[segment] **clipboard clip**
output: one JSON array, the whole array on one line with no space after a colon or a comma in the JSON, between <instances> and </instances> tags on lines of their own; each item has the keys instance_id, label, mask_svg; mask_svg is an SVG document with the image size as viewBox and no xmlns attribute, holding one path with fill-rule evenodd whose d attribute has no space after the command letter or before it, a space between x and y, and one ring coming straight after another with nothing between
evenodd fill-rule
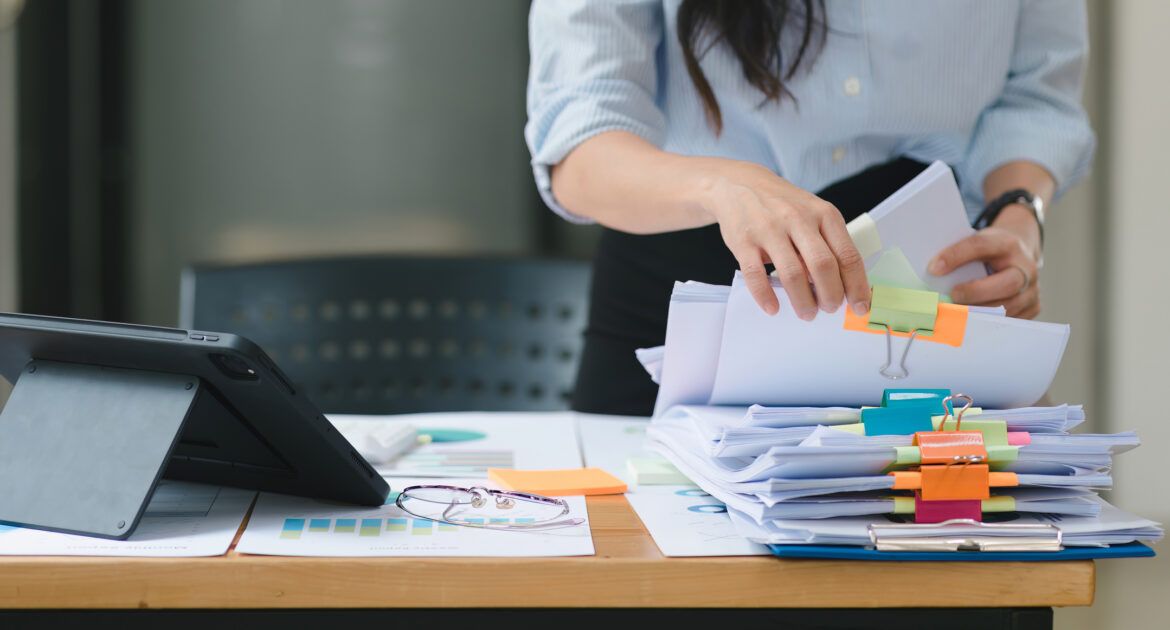
<instances>
[{"instance_id":1,"label":"clipboard clip","mask_svg":"<svg viewBox=\"0 0 1170 630\"><path fill-rule=\"evenodd\" d=\"M1029 523L1023 524L1001 523L983 523L970 519L951 519L940 523L928 524L887 524L871 523L867 528L872 547L880 551L913 551L1022 552L1055 552L1063 549L1063 533L1059 527L1051 524ZM972 529L980 531L978 535L969 535Z\"/></svg>"}]
</instances>

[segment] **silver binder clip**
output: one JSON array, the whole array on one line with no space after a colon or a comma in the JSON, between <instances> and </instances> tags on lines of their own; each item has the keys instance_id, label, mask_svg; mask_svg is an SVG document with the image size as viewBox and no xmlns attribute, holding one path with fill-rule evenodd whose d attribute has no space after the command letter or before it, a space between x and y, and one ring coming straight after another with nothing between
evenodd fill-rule
<instances>
[{"instance_id":1,"label":"silver binder clip","mask_svg":"<svg viewBox=\"0 0 1170 630\"><path fill-rule=\"evenodd\" d=\"M1051 524L1031 523L1018 524L1008 523L983 523L970 519L952 519L934 524L869 524L868 531L871 545L879 551L902 551L921 552L925 551L1034 552L1055 552L1064 548L1061 528Z\"/></svg>"},{"instance_id":2,"label":"silver binder clip","mask_svg":"<svg viewBox=\"0 0 1170 630\"><path fill-rule=\"evenodd\" d=\"M909 376L905 363L909 350L920 329L916 329L912 330L909 338L903 350L900 358L898 368L901 373L892 373L889 371L893 360L891 327L887 324L880 324L885 328L885 332L887 356L885 364L879 369L879 373L883 376L889 379L894 380L905 378Z\"/></svg>"}]
</instances>

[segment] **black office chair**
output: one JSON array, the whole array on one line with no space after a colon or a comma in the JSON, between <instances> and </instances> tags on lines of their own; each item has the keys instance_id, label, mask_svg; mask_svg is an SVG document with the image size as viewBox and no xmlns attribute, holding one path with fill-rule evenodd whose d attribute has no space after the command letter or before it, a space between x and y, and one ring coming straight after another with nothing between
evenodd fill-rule
<instances>
[{"instance_id":1,"label":"black office chair","mask_svg":"<svg viewBox=\"0 0 1170 630\"><path fill-rule=\"evenodd\" d=\"M590 274L587 262L542 259L358 257L229 266L193 266L182 273L181 325L188 329L237 333L259 343L288 374L299 391L305 391L324 411L336 413L393 413L472 410L567 410L582 342Z\"/></svg>"}]
</instances>

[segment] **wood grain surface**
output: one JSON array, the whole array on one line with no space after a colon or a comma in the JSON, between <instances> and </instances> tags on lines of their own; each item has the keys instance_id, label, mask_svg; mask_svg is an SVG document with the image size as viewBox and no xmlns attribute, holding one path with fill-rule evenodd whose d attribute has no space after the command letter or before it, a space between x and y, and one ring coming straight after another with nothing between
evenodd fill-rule
<instances>
[{"instance_id":1,"label":"wood grain surface","mask_svg":"<svg viewBox=\"0 0 1170 630\"><path fill-rule=\"evenodd\" d=\"M231 552L224 557L190 559L41 557L0 557L0 608L327 608L474 607L991 607L1091 605L1094 593L1095 566L1091 561L1020 563L939 563L857 562L826 560L782 560L770 557L701 558L664 558L623 496L589 497L588 506L597 555L577 558L311 558L249 556Z\"/></svg>"}]
</instances>

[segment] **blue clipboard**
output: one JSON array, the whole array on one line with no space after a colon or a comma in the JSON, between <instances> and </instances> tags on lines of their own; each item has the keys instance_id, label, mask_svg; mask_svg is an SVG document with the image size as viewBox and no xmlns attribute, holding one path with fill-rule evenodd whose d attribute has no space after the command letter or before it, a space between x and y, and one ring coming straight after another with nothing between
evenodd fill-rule
<instances>
[{"instance_id":1,"label":"blue clipboard","mask_svg":"<svg viewBox=\"0 0 1170 630\"><path fill-rule=\"evenodd\" d=\"M1140 542L1104 547L1067 547L1059 551L1045 552L1030 551L1011 552L949 551L944 552L890 551L880 551L870 548L839 545L769 545L773 554L782 558L832 559L883 561L970 561L974 562L1051 561L1152 557L1156 555L1153 549Z\"/></svg>"}]
</instances>

